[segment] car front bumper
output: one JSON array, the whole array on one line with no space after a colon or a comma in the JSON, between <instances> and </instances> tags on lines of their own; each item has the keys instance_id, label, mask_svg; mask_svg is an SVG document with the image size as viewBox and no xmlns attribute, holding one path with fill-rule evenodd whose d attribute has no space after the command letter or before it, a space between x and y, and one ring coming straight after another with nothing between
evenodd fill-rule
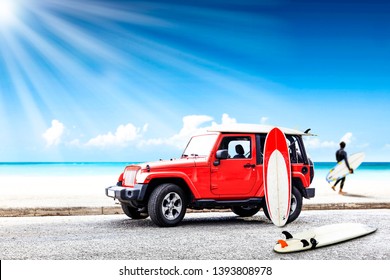
<instances>
[{"instance_id":1,"label":"car front bumper","mask_svg":"<svg viewBox=\"0 0 390 280\"><path fill-rule=\"evenodd\" d=\"M148 184L136 184L133 188L120 186L111 186L106 188L105 190L106 196L111 197L118 200L123 202L136 201L143 201L144 198L146 193L147 185Z\"/></svg>"}]
</instances>

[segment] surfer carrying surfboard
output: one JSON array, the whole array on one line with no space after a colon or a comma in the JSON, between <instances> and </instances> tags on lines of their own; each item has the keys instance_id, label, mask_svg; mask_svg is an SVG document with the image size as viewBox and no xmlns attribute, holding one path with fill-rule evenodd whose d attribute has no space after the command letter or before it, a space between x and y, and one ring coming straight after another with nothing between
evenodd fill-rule
<instances>
[{"instance_id":1,"label":"surfer carrying surfboard","mask_svg":"<svg viewBox=\"0 0 390 280\"><path fill-rule=\"evenodd\" d=\"M347 158L347 154L345 150L344 149L346 145L346 143L342 141L341 143L340 141L340 149L336 151L336 159L338 163L344 160L346 165L349 170L350 173L353 173L353 169L350 166ZM346 177L344 176L337 180L331 188L335 191L335 189L338 183L340 183L340 187L339 194L344 194L343 189Z\"/></svg>"}]
</instances>

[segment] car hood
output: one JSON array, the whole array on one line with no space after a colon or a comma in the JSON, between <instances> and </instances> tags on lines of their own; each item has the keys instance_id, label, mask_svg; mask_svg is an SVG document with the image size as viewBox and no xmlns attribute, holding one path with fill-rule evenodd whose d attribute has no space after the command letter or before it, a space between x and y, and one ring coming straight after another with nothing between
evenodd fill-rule
<instances>
[{"instance_id":1,"label":"car hood","mask_svg":"<svg viewBox=\"0 0 390 280\"><path fill-rule=\"evenodd\" d=\"M138 165L144 170L147 170L151 172L159 170L167 169L182 168L199 166L206 165L207 163L207 157L188 157L184 158L167 160L162 160L158 161L146 162Z\"/></svg>"}]
</instances>

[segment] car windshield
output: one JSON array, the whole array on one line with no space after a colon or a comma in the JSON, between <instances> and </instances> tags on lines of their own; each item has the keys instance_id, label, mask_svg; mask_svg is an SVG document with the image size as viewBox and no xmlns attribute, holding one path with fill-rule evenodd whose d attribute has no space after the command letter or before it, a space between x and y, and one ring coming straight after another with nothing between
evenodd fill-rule
<instances>
[{"instance_id":1,"label":"car windshield","mask_svg":"<svg viewBox=\"0 0 390 280\"><path fill-rule=\"evenodd\" d=\"M197 156L208 156L210 153L213 147L218 136L217 134L207 134L209 135L204 135L196 136L192 137L184 151L182 157Z\"/></svg>"}]
</instances>

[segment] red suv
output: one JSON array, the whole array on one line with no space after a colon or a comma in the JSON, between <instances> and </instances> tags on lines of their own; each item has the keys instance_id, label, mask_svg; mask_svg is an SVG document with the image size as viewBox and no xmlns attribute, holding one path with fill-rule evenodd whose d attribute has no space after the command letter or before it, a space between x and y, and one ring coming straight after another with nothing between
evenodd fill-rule
<instances>
[{"instance_id":1,"label":"red suv","mask_svg":"<svg viewBox=\"0 0 390 280\"><path fill-rule=\"evenodd\" d=\"M183 219L187 208L196 209L224 209L229 208L236 214L243 217L254 216L262 207L265 214L269 219L264 196L263 167L263 152L265 139L272 126L238 124L226 127L220 126L203 134L192 137L188 143L180 159L152 162L127 166L119 178L117 185L106 188L106 195L119 201L125 214L133 219L143 219L149 216L157 226L175 226ZM310 198L315 196L315 189L310 187L314 174L313 164L306 153L302 136L313 134L291 129L281 128L286 136L290 151L292 185L291 208L288 222L294 221L300 214L302 207L302 198Z\"/></svg>"}]
</instances>

